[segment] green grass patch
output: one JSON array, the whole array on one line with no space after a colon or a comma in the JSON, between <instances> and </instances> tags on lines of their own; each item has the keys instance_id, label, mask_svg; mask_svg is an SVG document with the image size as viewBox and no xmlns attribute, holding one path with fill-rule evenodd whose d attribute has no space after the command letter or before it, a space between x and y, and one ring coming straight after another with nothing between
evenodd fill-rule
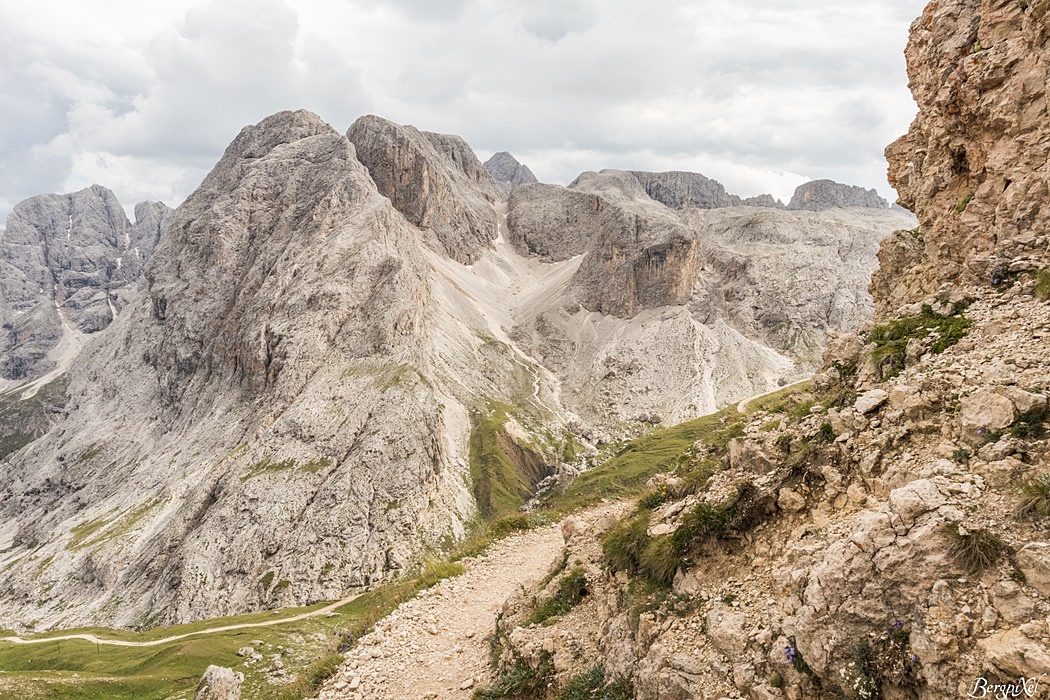
<instances>
[{"instance_id":1,"label":"green grass patch","mask_svg":"<svg viewBox=\"0 0 1050 700\"><path fill-rule=\"evenodd\" d=\"M746 408L747 413L752 413L760 411L765 411L771 413L782 413L786 411L788 404L788 400L792 394L809 392L810 386L810 382L806 381L801 383L788 386L771 393L754 399L748 402Z\"/></svg>"},{"instance_id":2,"label":"green grass patch","mask_svg":"<svg viewBox=\"0 0 1050 700\"><path fill-rule=\"evenodd\" d=\"M955 213L957 216L964 212L967 207L972 200L974 196L974 192L970 192L960 198L956 205L955 209Z\"/></svg>"},{"instance_id":3,"label":"green grass patch","mask_svg":"<svg viewBox=\"0 0 1050 700\"><path fill-rule=\"evenodd\" d=\"M96 533L103 529L113 521L113 510L106 514L79 524L75 526L71 529L72 539L66 544L66 548L73 551L77 551L87 546L86 540Z\"/></svg>"},{"instance_id":4,"label":"green grass patch","mask_svg":"<svg viewBox=\"0 0 1050 700\"><path fill-rule=\"evenodd\" d=\"M245 473L241 475L240 480L243 482L253 478L268 474L272 474L294 469L297 463L295 459L289 459L277 461L270 457L265 458L250 465Z\"/></svg>"},{"instance_id":5,"label":"green grass patch","mask_svg":"<svg viewBox=\"0 0 1050 700\"><path fill-rule=\"evenodd\" d=\"M469 442L469 463L475 498L480 512L487 520L517 512L532 494L536 483L549 473L542 456L528 446L519 445L503 430L511 410L508 405L494 404L487 413L476 415L472 420L472 430Z\"/></svg>"},{"instance_id":6,"label":"green grass patch","mask_svg":"<svg viewBox=\"0 0 1050 700\"><path fill-rule=\"evenodd\" d=\"M1035 285L1033 289L1034 295L1041 300L1045 301L1050 299L1050 269L1040 269L1035 274Z\"/></svg>"},{"instance_id":7,"label":"green grass patch","mask_svg":"<svg viewBox=\"0 0 1050 700\"><path fill-rule=\"evenodd\" d=\"M640 494L648 480L657 473L673 471L687 464L691 457L691 449L697 441L722 449L733 438L742 434L745 417L738 412L734 404L716 413L701 417L669 428L656 430L651 434L628 443L614 456L602 464L581 474L562 495L553 497L545 507L560 512L568 512L591 505L605 499L616 499Z\"/></svg>"},{"instance_id":8,"label":"green grass patch","mask_svg":"<svg viewBox=\"0 0 1050 700\"><path fill-rule=\"evenodd\" d=\"M583 598L587 593L587 581L582 567L575 567L560 579L557 590L553 596L539 603L533 611L528 620L529 624L543 624L558 616L564 615L581 602Z\"/></svg>"},{"instance_id":9,"label":"green grass patch","mask_svg":"<svg viewBox=\"0 0 1050 700\"><path fill-rule=\"evenodd\" d=\"M867 342L876 344L872 357L882 380L894 377L904 369L906 345L911 338L924 339L936 333L936 337L930 347L930 352L937 354L959 342L967 333L972 324L971 320L961 315L965 305L958 304L951 315L944 316L934 313L929 305L923 305L921 313L917 315L903 318L877 326L867 335Z\"/></svg>"},{"instance_id":10,"label":"green grass patch","mask_svg":"<svg viewBox=\"0 0 1050 700\"><path fill-rule=\"evenodd\" d=\"M490 688L477 690L474 694L475 700L493 700L501 698L512 698L516 700L540 700L548 696L550 686L553 682L555 673L552 657L548 652L543 652L537 666L533 666L519 656L515 656L512 663L508 665Z\"/></svg>"},{"instance_id":11,"label":"green grass patch","mask_svg":"<svg viewBox=\"0 0 1050 700\"><path fill-rule=\"evenodd\" d=\"M321 470L329 467L332 463L331 459L327 457L322 457L305 463L299 466L299 470L308 473L315 473Z\"/></svg>"}]
</instances>

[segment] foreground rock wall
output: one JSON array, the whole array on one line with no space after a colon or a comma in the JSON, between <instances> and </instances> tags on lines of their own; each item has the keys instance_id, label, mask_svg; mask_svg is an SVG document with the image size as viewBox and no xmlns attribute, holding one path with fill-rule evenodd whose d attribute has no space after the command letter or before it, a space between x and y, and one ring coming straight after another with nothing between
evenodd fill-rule
<instances>
[{"instance_id":1,"label":"foreground rock wall","mask_svg":"<svg viewBox=\"0 0 1050 700\"><path fill-rule=\"evenodd\" d=\"M1009 271L1045 265L1050 227L1050 117L1046 95L1050 78L1050 4L1045 0L1002 2L970 0L935 0L913 24L906 54L912 91L920 110L908 133L888 147L889 177L900 196L899 203L918 214L920 227L910 234L901 232L888 241L881 256L882 268L872 281L881 314L936 292L942 284L964 285L975 281L989 282Z\"/></svg>"}]
</instances>

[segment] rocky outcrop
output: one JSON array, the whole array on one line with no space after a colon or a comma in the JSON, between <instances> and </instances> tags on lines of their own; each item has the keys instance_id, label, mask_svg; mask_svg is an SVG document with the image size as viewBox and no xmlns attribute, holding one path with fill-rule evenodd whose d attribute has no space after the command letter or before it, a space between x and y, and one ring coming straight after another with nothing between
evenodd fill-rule
<instances>
[{"instance_id":1,"label":"rocky outcrop","mask_svg":"<svg viewBox=\"0 0 1050 700\"><path fill-rule=\"evenodd\" d=\"M464 141L460 137L418 131L415 127L398 125L375 116L366 116L358 119L347 132L347 138L356 146L356 156L366 167L378 189L408 221L431 235L431 243L438 246L454 259L465 264L475 261L497 235L497 219L491 205L503 199L501 190Z\"/></svg>"},{"instance_id":2,"label":"rocky outcrop","mask_svg":"<svg viewBox=\"0 0 1050 700\"><path fill-rule=\"evenodd\" d=\"M900 195L899 202L919 216L919 229L911 234L900 232L888 244L881 270L872 282L883 314L936 292L942 284L990 283L1015 268L1032 268L1046 265L1046 233L1050 224L1050 177L1045 166L1050 150L1047 94L1050 59L1050 35L1047 31L1048 5L1047 1L977 3L971 0L939 0L930 3L913 25L906 54L911 88L920 110L907 135L887 147L890 181ZM900 255L899 250L917 247L918 255Z\"/></svg>"},{"instance_id":3,"label":"rocky outcrop","mask_svg":"<svg viewBox=\"0 0 1050 700\"><path fill-rule=\"evenodd\" d=\"M856 186L845 185L831 180L824 179L807 182L797 187L787 207L791 210L821 211L834 208L861 207L884 209L889 207L887 201L880 197L874 189L869 190Z\"/></svg>"},{"instance_id":4,"label":"rocky outcrop","mask_svg":"<svg viewBox=\"0 0 1050 700\"><path fill-rule=\"evenodd\" d=\"M538 183L538 181L529 168L518 161L509 153L505 151L494 153L483 165L507 196L514 190L523 185Z\"/></svg>"},{"instance_id":5,"label":"rocky outcrop","mask_svg":"<svg viewBox=\"0 0 1050 700\"><path fill-rule=\"evenodd\" d=\"M0 325L0 377L11 385L35 379L67 363L80 348L82 336L98 332L109 325L134 294L143 269L173 212L162 203L142 203L136 207L136 223L132 226L112 191L96 185L68 195L38 195L16 205L0 240Z\"/></svg>"},{"instance_id":6,"label":"rocky outcrop","mask_svg":"<svg viewBox=\"0 0 1050 700\"><path fill-rule=\"evenodd\" d=\"M724 186L714 180L697 173L676 171L659 173L639 171L631 171L641 184L648 196L672 209L694 208L707 209L736 206L741 204L740 198L726 192Z\"/></svg>"}]
</instances>

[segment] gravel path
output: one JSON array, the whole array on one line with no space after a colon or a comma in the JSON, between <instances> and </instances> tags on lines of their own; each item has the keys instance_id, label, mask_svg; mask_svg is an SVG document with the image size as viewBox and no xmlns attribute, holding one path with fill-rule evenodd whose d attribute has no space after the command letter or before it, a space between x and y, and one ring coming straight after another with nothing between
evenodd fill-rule
<instances>
[{"instance_id":1,"label":"gravel path","mask_svg":"<svg viewBox=\"0 0 1050 700\"><path fill-rule=\"evenodd\" d=\"M392 614L378 623L376 631L362 638L361 643L349 653L343 668L326 685L318 697L324 700L383 700L466 699L472 697L473 689L491 683L486 636L494 629L495 613L513 593L542 579L563 551L564 543L558 524L508 537L494 544L484 556L463 562L468 570L464 574L444 581L402 605Z\"/></svg>"}]
</instances>

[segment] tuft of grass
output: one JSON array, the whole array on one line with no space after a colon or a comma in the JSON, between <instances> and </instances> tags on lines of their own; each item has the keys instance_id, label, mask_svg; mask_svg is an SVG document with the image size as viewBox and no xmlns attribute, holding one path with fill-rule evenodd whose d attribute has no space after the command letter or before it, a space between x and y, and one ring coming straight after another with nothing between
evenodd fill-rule
<instances>
[{"instance_id":1,"label":"tuft of grass","mask_svg":"<svg viewBox=\"0 0 1050 700\"><path fill-rule=\"evenodd\" d=\"M1039 299L1045 301L1050 299L1050 269L1040 269L1035 274L1035 278L1036 282L1033 291L1034 295Z\"/></svg>"},{"instance_id":2,"label":"tuft of grass","mask_svg":"<svg viewBox=\"0 0 1050 700\"><path fill-rule=\"evenodd\" d=\"M971 575L979 573L993 565L1007 548L1005 543L993 533L984 529L969 530L962 526L952 523L948 523L941 529L948 542L948 554L957 564Z\"/></svg>"},{"instance_id":3,"label":"tuft of grass","mask_svg":"<svg viewBox=\"0 0 1050 700\"><path fill-rule=\"evenodd\" d=\"M633 700L633 694L626 681L608 682L606 678L606 672L603 664L599 662L584 672L572 677L567 683L558 696L558 700Z\"/></svg>"},{"instance_id":4,"label":"tuft of grass","mask_svg":"<svg viewBox=\"0 0 1050 700\"><path fill-rule=\"evenodd\" d=\"M954 450L952 454L952 458L955 462L960 463L965 463L970 459L971 455L970 451L964 448L959 448Z\"/></svg>"},{"instance_id":5,"label":"tuft of grass","mask_svg":"<svg viewBox=\"0 0 1050 700\"><path fill-rule=\"evenodd\" d=\"M551 653L542 652L539 663L534 667L518 654L490 688L476 690L473 697L477 700L493 700L501 698L512 698L518 700L538 700L547 696L548 691L554 680L555 671Z\"/></svg>"},{"instance_id":6,"label":"tuft of grass","mask_svg":"<svg viewBox=\"0 0 1050 700\"><path fill-rule=\"evenodd\" d=\"M956 216L961 215L965 210L974 197L974 192L970 192L960 198L956 205L955 210Z\"/></svg>"},{"instance_id":7,"label":"tuft of grass","mask_svg":"<svg viewBox=\"0 0 1050 700\"><path fill-rule=\"evenodd\" d=\"M582 567L575 567L559 580L557 592L553 596L541 602L533 611L528 620L530 624L542 624L554 617L564 615L581 602L583 597L587 595L587 581Z\"/></svg>"},{"instance_id":8,"label":"tuft of grass","mask_svg":"<svg viewBox=\"0 0 1050 700\"><path fill-rule=\"evenodd\" d=\"M649 540L642 551L639 564L649 577L656 582L665 585L670 585L679 566L682 562L682 543L674 539L672 535L662 535Z\"/></svg>"},{"instance_id":9,"label":"tuft of grass","mask_svg":"<svg viewBox=\"0 0 1050 700\"><path fill-rule=\"evenodd\" d=\"M642 554L647 542L647 531L650 519L650 512L643 509L622 520L607 533L603 540L602 545L605 560L613 571L622 570L632 574L639 568Z\"/></svg>"},{"instance_id":10,"label":"tuft of grass","mask_svg":"<svg viewBox=\"0 0 1050 700\"><path fill-rule=\"evenodd\" d=\"M299 466L299 470L308 473L315 473L332 465L331 459L327 457L323 457L318 459L312 460Z\"/></svg>"},{"instance_id":11,"label":"tuft of grass","mask_svg":"<svg viewBox=\"0 0 1050 700\"><path fill-rule=\"evenodd\" d=\"M907 342L912 338L924 339L935 333L936 338L931 345L930 352L937 354L959 342L967 333L973 321L961 315L964 306L959 304L951 315L944 316L934 313L929 305L923 305L921 313L915 316L906 317L874 327L865 340L876 345L872 358L878 370L880 379L884 380L894 377L904 369Z\"/></svg>"},{"instance_id":12,"label":"tuft of grass","mask_svg":"<svg viewBox=\"0 0 1050 700\"><path fill-rule=\"evenodd\" d=\"M657 430L646 436L629 442L613 457L600 465L581 474L563 494L552 499L546 507L557 512L567 512L591 505L605 499L616 499L640 494L648 480L657 473L675 471L689 462L693 445L699 442L722 451L731 439L742 434L744 416L732 405L722 410L669 428Z\"/></svg>"},{"instance_id":13,"label":"tuft of grass","mask_svg":"<svg viewBox=\"0 0 1050 700\"><path fill-rule=\"evenodd\" d=\"M1022 499L1019 509L1021 515L1032 515L1044 517L1050 517L1050 471L1020 485L1019 489Z\"/></svg>"}]
</instances>

